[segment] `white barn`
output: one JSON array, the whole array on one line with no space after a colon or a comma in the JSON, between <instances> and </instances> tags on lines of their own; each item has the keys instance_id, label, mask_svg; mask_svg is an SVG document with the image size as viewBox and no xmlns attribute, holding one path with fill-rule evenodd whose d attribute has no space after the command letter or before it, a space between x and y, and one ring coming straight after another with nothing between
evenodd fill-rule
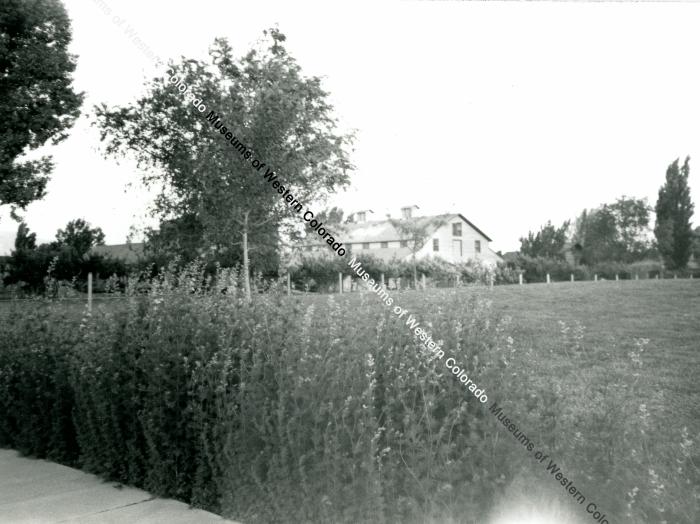
<instances>
[{"instance_id":1,"label":"white barn","mask_svg":"<svg viewBox=\"0 0 700 524\"><path fill-rule=\"evenodd\" d=\"M429 216L412 217L412 208L402 208L403 220L410 221L419 228L426 227L426 241L416 253L416 258L438 257L449 262L458 263L478 260L487 265L493 265L504 260L490 248L491 238L461 214L453 213ZM366 221L366 212L358 212L353 214L354 222L343 224L341 228L331 228L349 253L366 253L384 260L410 260L412 256L410 240L400 234L390 219ZM315 252L327 249L325 242L302 244L305 251ZM308 240L316 240L310 235Z\"/></svg>"}]
</instances>

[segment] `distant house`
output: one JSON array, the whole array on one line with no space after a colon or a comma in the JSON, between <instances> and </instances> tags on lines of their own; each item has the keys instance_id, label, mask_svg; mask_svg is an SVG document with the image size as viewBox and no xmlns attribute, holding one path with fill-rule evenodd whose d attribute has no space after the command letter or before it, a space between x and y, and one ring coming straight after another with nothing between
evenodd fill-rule
<instances>
[{"instance_id":1,"label":"distant house","mask_svg":"<svg viewBox=\"0 0 700 524\"><path fill-rule=\"evenodd\" d=\"M137 262L143 255L144 251L144 243L128 243L126 244L102 245L93 247L92 252L101 255L124 261L124 262L131 263Z\"/></svg>"},{"instance_id":2,"label":"distant house","mask_svg":"<svg viewBox=\"0 0 700 524\"><path fill-rule=\"evenodd\" d=\"M425 224L427 240L416 253L416 258L438 257L449 262L456 263L478 260L488 265L493 265L504 260L490 248L491 238L460 213L412 217L413 208L402 208L402 220L411 221L419 227ZM349 253L366 253L386 261L393 259L402 260L410 260L412 255L410 239L401 236L390 219L367 221L365 210L352 215L354 222L343 224L335 234ZM302 243L302 250L308 252L319 252L327 249L327 244L309 235L307 243Z\"/></svg>"}]
</instances>

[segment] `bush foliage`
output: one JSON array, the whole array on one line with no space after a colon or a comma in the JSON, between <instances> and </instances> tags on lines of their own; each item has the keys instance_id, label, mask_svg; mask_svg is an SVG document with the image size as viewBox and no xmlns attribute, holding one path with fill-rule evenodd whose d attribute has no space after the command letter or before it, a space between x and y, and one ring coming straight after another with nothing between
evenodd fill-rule
<instances>
[{"instance_id":1,"label":"bush foliage","mask_svg":"<svg viewBox=\"0 0 700 524\"><path fill-rule=\"evenodd\" d=\"M657 275L664 275L663 266L661 262L650 260L628 263L608 261L588 266L570 263L564 260L542 257L531 257L524 255L518 255L516 260L507 264L516 275L519 270L523 272L523 280L528 283L545 282L548 273L552 281L569 281L572 273L576 281L585 280L593 280L596 274L599 278L614 280L617 274L619 279L630 280L637 276L641 279L653 278ZM693 270L677 271L678 276L688 276ZM674 272L666 272L671 277Z\"/></svg>"},{"instance_id":2,"label":"bush foliage","mask_svg":"<svg viewBox=\"0 0 700 524\"><path fill-rule=\"evenodd\" d=\"M360 302L350 315L339 297L317 298L309 306L272 290L249 303L240 298L237 274L223 271L214 281L193 270L179 274L163 273L151 285L147 295L130 295L117 305L96 307L92 314L68 314L61 303L49 303L31 310L16 309L6 313L0 328L0 444L81 467L111 479L143 487L158 495L174 497L251 522L349 522L408 521L452 507L470 511L490 498L498 476L489 460L486 412L444 366L431 361L403 325L371 295L349 297ZM425 319L481 380L496 380L498 373L498 326L491 321L487 305L475 298L468 304L445 304L426 293L418 299L434 303ZM464 322L464 308L470 308L470 322ZM365 333L357 340L360 325Z\"/></svg>"},{"instance_id":3,"label":"bush foliage","mask_svg":"<svg viewBox=\"0 0 700 524\"><path fill-rule=\"evenodd\" d=\"M179 273L162 272L142 295L128 289L125 298L87 312L69 311L62 302L34 302L33 307L0 312L0 444L71 465L248 522L481 522L502 491L532 461L506 433L501 439L493 418L450 373L442 361L432 361L407 329L373 294L293 298L272 288L248 301L242 299L239 274L224 270L212 277L195 267ZM641 461L619 466L609 462L609 450L592 437L587 445L571 437L589 422L600 441L623 446L622 436L633 435L638 419L605 415L611 409L620 410L623 391L604 384L577 383L570 395L549 380L518 371L526 368L533 354L517 351L506 317L498 320L478 293L435 291L400 294L401 304L420 316L421 321L468 372L487 388L489 400L502 402L527 426L540 429L536 439L570 460L567 468L580 479L617 479L621 489L640 486L645 497L637 499L631 519L654 514L653 485L643 483L649 465ZM585 358L584 328L563 329L565 349L574 358ZM623 514L625 501L610 499L606 509ZM585 393L596 397L587 408L576 399ZM657 483L665 482L667 470L656 466ZM679 496L692 498L685 485L678 484ZM686 434L684 453L691 453L692 442Z\"/></svg>"},{"instance_id":4,"label":"bush foliage","mask_svg":"<svg viewBox=\"0 0 700 524\"><path fill-rule=\"evenodd\" d=\"M456 264L448 262L438 257L427 257L417 260L417 272L420 278L425 275L428 287L453 287L458 278L461 283L475 283L488 284L493 276L495 284L514 283L518 281L518 274L513 269L500 264L495 267L487 266L477 260ZM292 280L296 289L315 291L337 290L338 274L357 277L347 262L348 257L342 258L332 255L325 256L316 254L299 257L289 268ZM376 280L383 274L386 279L401 279L401 288L413 288L413 268L412 261L394 259L386 261L367 253L352 253L356 260L360 261L364 269Z\"/></svg>"}]
</instances>

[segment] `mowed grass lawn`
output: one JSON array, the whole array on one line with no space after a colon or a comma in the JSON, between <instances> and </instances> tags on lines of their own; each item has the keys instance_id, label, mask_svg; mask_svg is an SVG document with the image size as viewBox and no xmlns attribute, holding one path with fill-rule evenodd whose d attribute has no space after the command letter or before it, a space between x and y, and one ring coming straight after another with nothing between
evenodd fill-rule
<instances>
[{"instance_id":1,"label":"mowed grass lawn","mask_svg":"<svg viewBox=\"0 0 700 524\"><path fill-rule=\"evenodd\" d=\"M495 312L512 317L514 337L517 344L531 347L536 354L543 355L555 354L564 358L556 359L559 372L576 372L576 369L567 369L559 320L571 325L578 321L585 327L583 342L584 350L591 358L586 361L593 367L606 368L628 362L627 352L634 348L634 338L650 339L642 357L641 381L647 389L664 390L671 417L684 419L694 425L695 435L699 431L700 407L700 279L680 279L676 280L613 281L518 285L495 287L491 293L480 292L492 299Z\"/></svg>"}]
</instances>

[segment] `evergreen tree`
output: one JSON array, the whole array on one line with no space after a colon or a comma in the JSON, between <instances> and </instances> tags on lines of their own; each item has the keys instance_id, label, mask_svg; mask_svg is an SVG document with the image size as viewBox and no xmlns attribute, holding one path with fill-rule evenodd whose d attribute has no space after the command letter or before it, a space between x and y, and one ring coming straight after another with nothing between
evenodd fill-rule
<instances>
[{"instance_id":1,"label":"evergreen tree","mask_svg":"<svg viewBox=\"0 0 700 524\"><path fill-rule=\"evenodd\" d=\"M677 269L686 267L691 254L692 240L692 228L690 220L693 214L694 206L690 198L690 190L688 186L689 166L690 157L686 157L684 164L679 169L679 159L677 159L667 168L665 184L660 188L655 210L656 214L656 224L654 230L658 248L668 269Z\"/></svg>"}]
</instances>

